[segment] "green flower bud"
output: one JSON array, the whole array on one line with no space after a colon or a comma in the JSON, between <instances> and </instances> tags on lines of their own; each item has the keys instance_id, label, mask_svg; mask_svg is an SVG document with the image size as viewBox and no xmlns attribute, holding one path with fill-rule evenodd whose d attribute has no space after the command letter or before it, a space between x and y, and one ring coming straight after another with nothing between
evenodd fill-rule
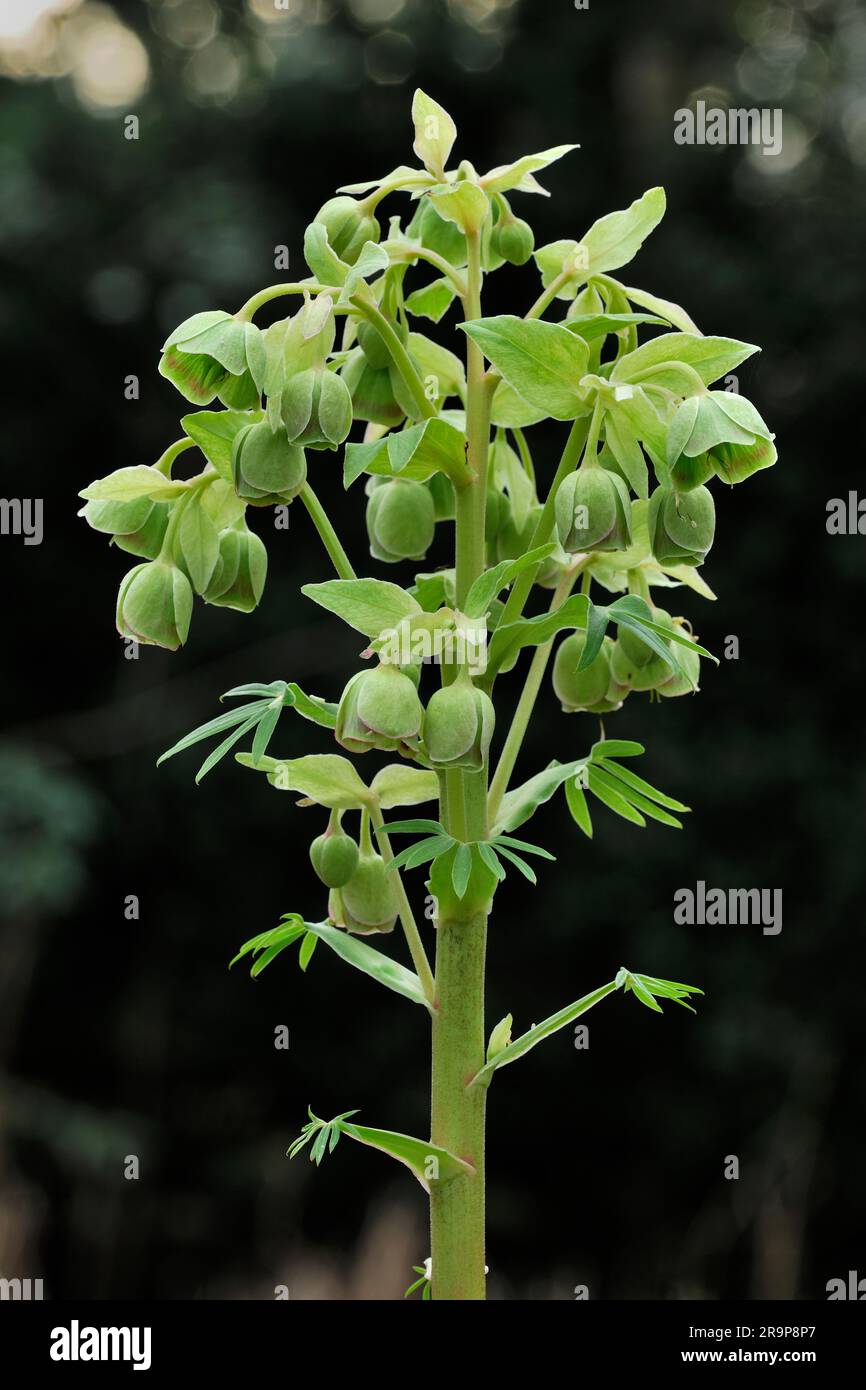
<instances>
[{"instance_id":1,"label":"green flower bud","mask_svg":"<svg viewBox=\"0 0 866 1390\"><path fill-rule=\"evenodd\" d=\"M355 264L365 243L369 241L378 242L380 238L380 226L374 215L364 212L361 204L355 199L347 195L338 195L327 201L319 210L314 219L326 227L329 244L337 256L350 266Z\"/></svg>"},{"instance_id":2,"label":"green flower bud","mask_svg":"<svg viewBox=\"0 0 866 1390\"><path fill-rule=\"evenodd\" d=\"M611 679L610 658L612 643L605 639L598 653L586 668L578 672L577 667L584 650L587 635L583 632L575 632L565 639L558 648L553 669L553 687L564 711L568 713L590 709L606 698Z\"/></svg>"},{"instance_id":3,"label":"green flower bud","mask_svg":"<svg viewBox=\"0 0 866 1390\"><path fill-rule=\"evenodd\" d=\"M187 640L193 602L192 588L182 570L161 560L135 566L122 580L118 595L116 621L118 632L125 637L132 637L144 644L157 645L174 651Z\"/></svg>"},{"instance_id":4,"label":"green flower bud","mask_svg":"<svg viewBox=\"0 0 866 1390\"><path fill-rule=\"evenodd\" d=\"M206 603L230 608L247 614L257 607L263 592L267 570L267 551L259 537L242 525L239 530L234 527L220 532L219 539L220 554L214 573L203 597Z\"/></svg>"},{"instance_id":5,"label":"green flower bud","mask_svg":"<svg viewBox=\"0 0 866 1390\"><path fill-rule=\"evenodd\" d=\"M491 240L492 249L506 261L515 265L523 265L528 261L534 249L534 234L530 225L522 219L513 217L499 221L493 228Z\"/></svg>"},{"instance_id":6,"label":"green flower bud","mask_svg":"<svg viewBox=\"0 0 866 1390\"><path fill-rule=\"evenodd\" d=\"M385 751L410 751L419 737L423 716L423 708L413 680L395 665L380 663L378 667L360 672L350 679L343 692L338 709L335 730L336 741L351 752L361 753L374 749Z\"/></svg>"},{"instance_id":7,"label":"green flower bud","mask_svg":"<svg viewBox=\"0 0 866 1390\"><path fill-rule=\"evenodd\" d=\"M114 535L115 545L129 553L148 559L156 559L161 551L167 528L172 504L164 502L153 503L148 516L142 525L132 532Z\"/></svg>"},{"instance_id":8,"label":"green flower bud","mask_svg":"<svg viewBox=\"0 0 866 1390\"><path fill-rule=\"evenodd\" d=\"M670 666L639 637L628 629L620 628L611 659L611 671L617 681L635 691L647 691L655 689L663 682L668 680L673 674ZM653 612L653 620L670 631L674 628L673 620L667 611L656 608Z\"/></svg>"},{"instance_id":9,"label":"green flower bud","mask_svg":"<svg viewBox=\"0 0 866 1390\"><path fill-rule=\"evenodd\" d=\"M557 531L563 549L572 554L596 551L611 551L625 549L631 544L630 503L628 487L617 474L603 468L590 466L582 468L567 477L557 491L555 504Z\"/></svg>"},{"instance_id":10,"label":"green flower bud","mask_svg":"<svg viewBox=\"0 0 866 1390\"><path fill-rule=\"evenodd\" d=\"M186 399L198 405L206 405L219 395L227 405L243 397L255 405L259 399L253 379L262 382L265 367L262 335L256 326L220 310L196 314L182 323L166 340L159 366L160 373L173 383ZM239 385L237 380L246 376L248 380Z\"/></svg>"},{"instance_id":11,"label":"green flower bud","mask_svg":"<svg viewBox=\"0 0 866 1390\"><path fill-rule=\"evenodd\" d=\"M314 870L321 881L328 887L334 889L343 887L351 878L357 869L359 861L359 848L356 842L347 834L338 828L334 830L330 828L315 839L310 846L310 857Z\"/></svg>"},{"instance_id":12,"label":"green flower bud","mask_svg":"<svg viewBox=\"0 0 866 1390\"><path fill-rule=\"evenodd\" d=\"M289 442L285 429L281 426L274 434L267 419L239 430L234 440L232 450L232 469L235 489L239 497L255 506L264 506L292 501L306 482L307 470L303 448Z\"/></svg>"},{"instance_id":13,"label":"green flower bud","mask_svg":"<svg viewBox=\"0 0 866 1390\"><path fill-rule=\"evenodd\" d=\"M395 397L390 370L376 370L370 366L362 350L356 349L349 356L341 371L341 375L350 393L354 418L392 427L401 423L407 414Z\"/></svg>"},{"instance_id":14,"label":"green flower bud","mask_svg":"<svg viewBox=\"0 0 866 1390\"><path fill-rule=\"evenodd\" d=\"M372 491L367 506L366 521L371 553L377 559L387 562L396 562L403 559L422 559L432 542L435 532L435 508L432 495L423 483L411 480L394 479L383 483Z\"/></svg>"},{"instance_id":15,"label":"green flower bud","mask_svg":"<svg viewBox=\"0 0 866 1390\"><path fill-rule=\"evenodd\" d=\"M678 494L670 487L658 487L650 497L647 515L647 523L653 555L660 565L686 564L700 565L713 544L715 528L715 509L712 495L705 486L700 485L684 494Z\"/></svg>"},{"instance_id":16,"label":"green flower bud","mask_svg":"<svg viewBox=\"0 0 866 1390\"><path fill-rule=\"evenodd\" d=\"M495 715L493 704L489 697L474 686L465 668L461 668L459 675L453 683L436 691L429 701L424 720L424 742L426 755L433 766L480 770L484 766L494 729Z\"/></svg>"},{"instance_id":17,"label":"green flower bud","mask_svg":"<svg viewBox=\"0 0 866 1390\"><path fill-rule=\"evenodd\" d=\"M294 444L320 448L336 449L347 438L352 422L352 402L349 390L343 378L322 365L295 373L286 384L280 399L280 413L290 441Z\"/></svg>"}]
</instances>

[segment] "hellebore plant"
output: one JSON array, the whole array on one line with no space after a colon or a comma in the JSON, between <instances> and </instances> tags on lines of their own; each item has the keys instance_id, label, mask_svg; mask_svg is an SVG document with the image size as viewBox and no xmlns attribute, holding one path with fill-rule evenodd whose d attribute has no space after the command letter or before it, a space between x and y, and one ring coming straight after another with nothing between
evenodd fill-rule
<instances>
[{"instance_id":1,"label":"hellebore plant","mask_svg":"<svg viewBox=\"0 0 866 1390\"><path fill-rule=\"evenodd\" d=\"M551 686L565 713L613 714L635 691L671 698L696 691L703 657L688 619L656 604L658 590L714 597L698 571L713 542L715 515L710 480L737 483L776 461L772 436L755 407L733 390L711 389L758 349L733 339L703 335L680 306L616 279L665 212L661 187L595 222L583 236L535 248L532 228L512 210L511 199L544 192L534 175L576 147L561 145L479 175L468 161L447 168L457 130L449 114L419 90L413 102L417 167L401 166L381 179L344 188L313 218L303 240L309 278L264 288L236 312L203 311L180 325L165 344L159 370L195 408L180 420L183 436L152 466L124 467L84 489L86 521L140 560L120 583L116 625L123 636L174 650L187 640L194 598L248 613L262 599L267 565L266 547L247 523L248 508L284 507L299 499L319 534L338 577L302 586L302 593L364 636L363 663L333 703L286 681L240 686L226 695L241 702L180 740L163 758L210 737L220 738L197 777L249 736L236 760L327 815L315 819L310 857L324 891L317 921L295 911L239 948L256 975L294 943L305 971L319 942L372 979L429 1012L432 1031L431 1132L423 1139L358 1124L350 1110L325 1123L312 1114L290 1154L309 1144L317 1164L344 1134L406 1163L430 1195L431 1251L412 1289L436 1300L485 1298L484 1133L487 1092L495 1073L619 989L657 1011L665 998L686 1006L695 988L621 968L603 985L513 1038L511 1014L485 1032L484 991L487 926L498 886L512 870L536 883L528 857L554 857L515 834L559 789L580 832L592 836L589 796L640 828L650 819L675 828L685 807L630 770L641 744L601 736L513 785L514 768L558 638ZM408 585L357 575L317 493L333 484L329 453L342 449L345 488L364 477L370 554L383 565L423 561L438 526L454 524L454 566L416 574ZM483 316L482 289L488 273L533 260L542 280L539 295L523 315ZM266 750L285 709L313 722L343 750L279 760ZM561 459L547 482L535 468L529 431L548 418L564 424ZM522 663L524 647L532 650L510 725L496 728L496 685ZM432 923L426 945L408 894L407 879L425 865ZM399 920L413 969L362 939L390 932ZM294 297L297 311L264 327L254 322L260 310L282 297ZM440 323L455 306L451 351L420 330L417 322ZM380 222L380 203L395 193L409 199L409 221ZM390 758L366 781L348 756L371 752ZM175 460L195 448L205 464L194 476L176 477ZM435 816L416 818L404 809L435 803Z\"/></svg>"}]
</instances>

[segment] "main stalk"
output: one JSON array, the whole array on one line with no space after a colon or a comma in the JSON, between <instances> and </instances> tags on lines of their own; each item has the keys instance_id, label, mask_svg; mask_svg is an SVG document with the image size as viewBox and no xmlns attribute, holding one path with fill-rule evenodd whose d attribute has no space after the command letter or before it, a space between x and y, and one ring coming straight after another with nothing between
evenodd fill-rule
<instances>
[{"instance_id":1,"label":"main stalk","mask_svg":"<svg viewBox=\"0 0 866 1390\"><path fill-rule=\"evenodd\" d=\"M484 910L439 917L437 924L436 977L436 1010L432 1031L431 1139L472 1164L472 1175L433 1185L431 1199L432 1296L436 1300L484 1300L486 1292L485 1265L485 1088L467 1085L485 1063L484 994L488 905ZM467 350L467 458L474 480L456 490L456 602L459 610L473 581L484 571L486 478L490 420L490 394L480 351L470 339ZM487 770L477 772L462 770L446 773L447 795L440 800L440 814L450 833L468 842L487 836ZM466 319L480 317L480 237L468 235Z\"/></svg>"}]
</instances>

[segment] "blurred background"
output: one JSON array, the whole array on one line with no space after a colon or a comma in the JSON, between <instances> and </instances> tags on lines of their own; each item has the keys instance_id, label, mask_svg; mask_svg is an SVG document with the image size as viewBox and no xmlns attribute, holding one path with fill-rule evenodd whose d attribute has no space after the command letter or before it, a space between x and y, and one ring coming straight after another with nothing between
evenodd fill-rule
<instances>
[{"instance_id":1,"label":"blurred background","mask_svg":"<svg viewBox=\"0 0 866 1390\"><path fill-rule=\"evenodd\" d=\"M700 698L654 703L633 695L607 732L645 742L644 776L695 808L683 831L633 828L599 808L593 844L580 837L559 798L539 812L532 831L560 856L534 888L513 877L495 905L489 987L491 1023L511 1010L520 1029L628 967L703 986L698 1017L670 1007L662 1019L618 995L589 1017L588 1051L565 1030L495 1082L490 1095L490 1296L566 1300L583 1284L594 1298L824 1298L827 1280L864 1267L863 817L866 789L856 617L866 597L861 537L827 535L826 503L861 484L866 142L866 13L854 0L621 1L578 8L569 0L147 0L5 0L0 17L2 338L13 388L3 408L4 494L45 499L43 544L3 535L4 659L0 793L0 1276L42 1278L51 1298L267 1298L398 1299L428 1251L423 1194L401 1167L346 1142L320 1171L284 1155L311 1107L325 1117L358 1105L367 1123L424 1133L428 1068L425 1016L320 951L305 978L288 952L257 981L226 965L240 943L291 910L323 915L305 848L324 820L226 760L196 789L194 752L155 769L158 753L218 711L218 695L237 683L285 678L334 700L357 663L357 639L299 597L300 582L328 577L328 563L304 516L293 509L288 533L254 518L271 554L266 597L252 617L197 604L188 648L174 656L147 647L131 662L114 632L114 590L129 561L77 518L79 488L121 465L152 462L177 433L183 402L156 372L158 348L169 328L201 307L233 308L275 278L274 247L289 247L292 278L302 274L302 228L333 189L411 160L410 94L421 84L455 115L461 155L483 168L568 140L582 147L545 176L553 197L513 203L534 221L537 243L569 235L662 182L669 213L624 279L686 305L702 329L762 344L739 381L777 432L780 465L730 492L716 486L719 536L703 573L720 597L713 605L684 590L681 607L712 651L737 635L741 655L705 672ZM708 105L783 108L783 152L675 145L674 112L702 97ZM784 890L784 930L674 924L672 894L696 883ZM550 689L519 764L526 777L553 757L580 757L598 732L594 719L562 716ZM360 493L342 494L336 457L315 454L318 482L358 565L366 565ZM532 265L495 278L487 311L525 309L538 292ZM285 718L272 752L329 751L314 726ZM549 478L564 430L537 431L539 470ZM724 1179L727 1156L739 1157L739 1181ZM280 1024L291 1032L288 1052L273 1047ZM453 312L433 335L453 342Z\"/></svg>"}]
</instances>

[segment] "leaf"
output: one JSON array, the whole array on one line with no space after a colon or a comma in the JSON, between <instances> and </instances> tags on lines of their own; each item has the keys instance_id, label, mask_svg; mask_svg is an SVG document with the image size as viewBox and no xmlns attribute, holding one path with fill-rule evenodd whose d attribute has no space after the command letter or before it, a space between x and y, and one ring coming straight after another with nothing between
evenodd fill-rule
<instances>
[{"instance_id":1,"label":"leaf","mask_svg":"<svg viewBox=\"0 0 866 1390\"><path fill-rule=\"evenodd\" d=\"M212 577L220 555L219 537L215 524L199 504L198 499L194 498L186 504L178 526L177 542L195 592L200 595L204 593Z\"/></svg>"},{"instance_id":2,"label":"leaf","mask_svg":"<svg viewBox=\"0 0 866 1390\"><path fill-rule=\"evenodd\" d=\"M532 853L555 863L555 856L542 847L507 835L498 835L494 842L497 847L503 845L514 850L521 850L526 853Z\"/></svg>"},{"instance_id":3,"label":"leaf","mask_svg":"<svg viewBox=\"0 0 866 1390\"><path fill-rule=\"evenodd\" d=\"M508 428L526 428L546 418L546 411L530 405L503 379L496 388L491 407L491 422L494 426Z\"/></svg>"},{"instance_id":4,"label":"leaf","mask_svg":"<svg viewBox=\"0 0 866 1390\"><path fill-rule=\"evenodd\" d=\"M418 818L386 823L382 827L377 827L377 831L384 831L389 834L398 833L415 833L423 831L435 834L446 834L444 826L440 822L426 818Z\"/></svg>"},{"instance_id":5,"label":"leaf","mask_svg":"<svg viewBox=\"0 0 866 1390\"><path fill-rule=\"evenodd\" d=\"M597 313L595 314L570 316L565 323L566 328L588 342L600 336L617 333L630 326L644 323L663 324L668 321L656 315L636 313Z\"/></svg>"},{"instance_id":6,"label":"leaf","mask_svg":"<svg viewBox=\"0 0 866 1390\"><path fill-rule=\"evenodd\" d=\"M280 717L283 708L282 701L278 704L272 704L264 713L260 719L256 728L251 751L253 761L258 762L266 753L269 742Z\"/></svg>"},{"instance_id":7,"label":"leaf","mask_svg":"<svg viewBox=\"0 0 866 1390\"><path fill-rule=\"evenodd\" d=\"M483 176L480 181L482 186L488 194L501 193L511 190L539 193L547 195L547 191L532 177L535 172L548 166L570 152L581 147L575 144L563 144L538 153L525 156L509 164L496 167Z\"/></svg>"},{"instance_id":8,"label":"leaf","mask_svg":"<svg viewBox=\"0 0 866 1390\"><path fill-rule=\"evenodd\" d=\"M182 481L169 479L155 467L144 465L120 468L104 478L96 480L77 494L87 500L125 502L148 498L154 501L170 500L179 496L188 490L188 484Z\"/></svg>"},{"instance_id":9,"label":"leaf","mask_svg":"<svg viewBox=\"0 0 866 1390\"><path fill-rule=\"evenodd\" d=\"M338 705L327 702L319 697L307 695L296 682L290 682L287 687L287 691L284 702L304 718L321 726L331 729L335 728Z\"/></svg>"},{"instance_id":10,"label":"leaf","mask_svg":"<svg viewBox=\"0 0 866 1390\"><path fill-rule=\"evenodd\" d=\"M306 929L313 938L321 941L343 960L387 988L426 1008L429 1006L419 979L414 973L381 952L366 944L363 940L327 923L305 923Z\"/></svg>"},{"instance_id":11,"label":"leaf","mask_svg":"<svg viewBox=\"0 0 866 1390\"><path fill-rule=\"evenodd\" d=\"M319 939L315 934L308 931L301 941L299 953L299 964L302 971L306 972L308 965L311 960Z\"/></svg>"},{"instance_id":12,"label":"leaf","mask_svg":"<svg viewBox=\"0 0 866 1390\"><path fill-rule=\"evenodd\" d=\"M699 333L699 329L685 310L675 303L651 294L643 290L621 285L617 280L611 281L625 296L631 303L636 304L654 314L661 316L681 331L689 333Z\"/></svg>"},{"instance_id":13,"label":"leaf","mask_svg":"<svg viewBox=\"0 0 866 1390\"><path fill-rule=\"evenodd\" d=\"M594 223L582 239L588 258L587 270L589 276L616 269L631 261L647 237L661 221L666 209L666 200L663 188L655 186L646 192L626 209L608 214Z\"/></svg>"},{"instance_id":14,"label":"leaf","mask_svg":"<svg viewBox=\"0 0 866 1390\"><path fill-rule=\"evenodd\" d=\"M531 818L538 806L549 800L563 783L587 766L588 757L565 763L552 762L548 767L505 795L502 801L492 833L496 835L516 829Z\"/></svg>"},{"instance_id":15,"label":"leaf","mask_svg":"<svg viewBox=\"0 0 866 1390\"><path fill-rule=\"evenodd\" d=\"M647 464L637 439L629 424L628 420L619 413L614 405L605 414L605 439L623 475L637 497L646 500L649 492Z\"/></svg>"},{"instance_id":16,"label":"leaf","mask_svg":"<svg viewBox=\"0 0 866 1390\"><path fill-rule=\"evenodd\" d=\"M588 408L578 389L581 379L588 367L589 349L582 339L560 324L539 320L523 320L510 315L478 319L460 325L477 344L505 379L523 399L559 420L571 420L587 413Z\"/></svg>"},{"instance_id":17,"label":"leaf","mask_svg":"<svg viewBox=\"0 0 866 1390\"><path fill-rule=\"evenodd\" d=\"M592 821L585 794L577 779L566 781L565 787L566 799L569 810L575 822L587 837L592 839L593 833Z\"/></svg>"},{"instance_id":18,"label":"leaf","mask_svg":"<svg viewBox=\"0 0 866 1390\"><path fill-rule=\"evenodd\" d=\"M617 986L623 988L625 992L633 991L646 1004L645 994L651 997L667 998L679 1004L694 1013L695 1011L688 1001L689 996L693 994L703 995L703 991L696 987L631 972L622 967L617 976ZM659 1006L654 1004L646 1005L660 1012ZM635 989L636 981L640 987L640 991Z\"/></svg>"},{"instance_id":19,"label":"leaf","mask_svg":"<svg viewBox=\"0 0 866 1390\"><path fill-rule=\"evenodd\" d=\"M612 740L601 740L592 746L590 757L594 762L606 758L636 757L645 753L645 746L635 741L614 739ZM688 809L681 806L680 809Z\"/></svg>"},{"instance_id":20,"label":"leaf","mask_svg":"<svg viewBox=\"0 0 866 1390\"><path fill-rule=\"evenodd\" d=\"M461 899L465 896L472 870L472 852L468 844L459 844L452 866L452 886L457 897Z\"/></svg>"},{"instance_id":21,"label":"leaf","mask_svg":"<svg viewBox=\"0 0 866 1390\"><path fill-rule=\"evenodd\" d=\"M440 792L436 772L410 767L402 763L388 764L377 772L371 784L370 791L377 797L380 807L384 810L399 806L409 806L435 800Z\"/></svg>"},{"instance_id":22,"label":"leaf","mask_svg":"<svg viewBox=\"0 0 866 1390\"><path fill-rule=\"evenodd\" d=\"M591 603L584 593L572 596L555 611L542 614L532 618L521 618L509 624L497 626L490 640L488 652L487 679L491 679L504 664L510 663L524 646L543 644L555 636L557 632L567 629L585 629L590 619ZM610 610L600 609L603 614Z\"/></svg>"},{"instance_id":23,"label":"leaf","mask_svg":"<svg viewBox=\"0 0 866 1390\"><path fill-rule=\"evenodd\" d=\"M486 571L475 580L469 590L463 606L463 613L469 618L480 618L486 614L493 600L502 589L511 583L527 567L539 564L556 549L556 544L551 542L534 549L513 560L505 560Z\"/></svg>"},{"instance_id":24,"label":"leaf","mask_svg":"<svg viewBox=\"0 0 866 1390\"><path fill-rule=\"evenodd\" d=\"M320 805L330 809L347 810L364 808L370 804L371 794L352 764L347 759L335 754L306 755L295 759L279 760L265 758L257 763L249 754L237 754L237 762L253 770L266 772L269 782L278 789L296 791Z\"/></svg>"},{"instance_id":25,"label":"leaf","mask_svg":"<svg viewBox=\"0 0 866 1390\"><path fill-rule=\"evenodd\" d=\"M444 316L456 296L456 288L451 280L443 277L435 280L411 293L405 301L405 310L413 316L427 318L438 324Z\"/></svg>"},{"instance_id":26,"label":"leaf","mask_svg":"<svg viewBox=\"0 0 866 1390\"><path fill-rule=\"evenodd\" d=\"M306 596L369 638L374 638L384 631L398 627L403 620L421 613L421 609L417 602L395 583L373 579L335 580L303 585L300 591Z\"/></svg>"},{"instance_id":27,"label":"leaf","mask_svg":"<svg viewBox=\"0 0 866 1390\"><path fill-rule=\"evenodd\" d=\"M431 1183L443 1183L458 1177L472 1176L476 1169L447 1150L428 1141L422 1140L397 1132L372 1128L342 1121L339 1125L341 1132L361 1143L380 1150L407 1166L427 1193L431 1192Z\"/></svg>"},{"instance_id":28,"label":"leaf","mask_svg":"<svg viewBox=\"0 0 866 1390\"><path fill-rule=\"evenodd\" d=\"M241 738L258 724L261 714L253 714L233 733L225 739L207 756L195 775L195 781L198 785L204 777L231 749Z\"/></svg>"},{"instance_id":29,"label":"leaf","mask_svg":"<svg viewBox=\"0 0 866 1390\"><path fill-rule=\"evenodd\" d=\"M611 786L611 779L593 765L589 765L587 772L587 780L590 791L616 814L644 829L646 822L643 816L631 806L628 800L616 788Z\"/></svg>"},{"instance_id":30,"label":"leaf","mask_svg":"<svg viewBox=\"0 0 866 1390\"><path fill-rule=\"evenodd\" d=\"M215 411L204 410L188 414L181 418L180 424L187 436L192 439L218 474L227 482L232 483L232 447L235 436L243 429L262 420L264 416L261 410L245 412L229 410Z\"/></svg>"},{"instance_id":31,"label":"leaf","mask_svg":"<svg viewBox=\"0 0 866 1390\"><path fill-rule=\"evenodd\" d=\"M459 357L437 342L418 332L409 332L408 349L429 393L431 378L435 378L434 386L437 400L452 396L465 396L466 386L464 366ZM463 434L461 429L461 447Z\"/></svg>"},{"instance_id":32,"label":"leaf","mask_svg":"<svg viewBox=\"0 0 866 1390\"><path fill-rule=\"evenodd\" d=\"M456 138L456 125L446 110L419 88L414 93L412 105L412 117L415 129L413 150L431 174L439 178L444 177L445 168Z\"/></svg>"},{"instance_id":33,"label":"leaf","mask_svg":"<svg viewBox=\"0 0 866 1390\"><path fill-rule=\"evenodd\" d=\"M592 760L599 763L608 772L630 788L657 803L671 810L686 813L690 811L690 807L662 793L627 768L623 768L611 760L615 756L623 756L623 754L606 753L598 759L596 756L597 750L604 747L604 744L599 744L593 749Z\"/></svg>"},{"instance_id":34,"label":"leaf","mask_svg":"<svg viewBox=\"0 0 866 1390\"><path fill-rule=\"evenodd\" d=\"M754 345L723 337L708 337L687 333L670 333L652 339L617 360L611 373L611 381L634 382L647 377L652 371L669 362L682 363L694 370L704 385L708 385L731 371L760 349Z\"/></svg>"},{"instance_id":35,"label":"leaf","mask_svg":"<svg viewBox=\"0 0 866 1390\"><path fill-rule=\"evenodd\" d=\"M479 232L488 216L490 207L487 196L479 186L467 179L453 184L444 184L429 190L427 195L441 217L459 227L464 234L469 235Z\"/></svg>"},{"instance_id":36,"label":"leaf","mask_svg":"<svg viewBox=\"0 0 866 1390\"><path fill-rule=\"evenodd\" d=\"M537 886L537 878L534 871L521 857L504 846L501 839L496 839L496 852L503 857L516 866L521 873L533 886Z\"/></svg>"},{"instance_id":37,"label":"leaf","mask_svg":"<svg viewBox=\"0 0 866 1390\"><path fill-rule=\"evenodd\" d=\"M408 847L395 856L388 865L389 870L396 870L400 868L411 870L436 859L448 852L456 843L451 836L444 834L428 837Z\"/></svg>"},{"instance_id":38,"label":"leaf","mask_svg":"<svg viewBox=\"0 0 866 1390\"><path fill-rule=\"evenodd\" d=\"M309 925L297 914L287 914L287 919L280 926L258 934L243 944L229 964L230 969L246 955L253 955L251 974L255 979L278 954L303 936Z\"/></svg>"},{"instance_id":39,"label":"leaf","mask_svg":"<svg viewBox=\"0 0 866 1390\"><path fill-rule=\"evenodd\" d=\"M511 1043L512 1035L513 1017L509 1012L491 1031L486 1053L486 1061L489 1062L502 1051L504 1047Z\"/></svg>"},{"instance_id":40,"label":"leaf","mask_svg":"<svg viewBox=\"0 0 866 1390\"><path fill-rule=\"evenodd\" d=\"M488 1086L496 1070L511 1063L527 1053L545 1038L565 1027L613 992L618 987L616 981L612 981L564 1008L532 1028L505 1047L472 1078L469 1086Z\"/></svg>"},{"instance_id":41,"label":"leaf","mask_svg":"<svg viewBox=\"0 0 866 1390\"><path fill-rule=\"evenodd\" d=\"M368 281L388 268L389 258L387 251L378 243L366 240L355 263L348 269L338 301L342 305L347 305L363 283Z\"/></svg>"},{"instance_id":42,"label":"leaf","mask_svg":"<svg viewBox=\"0 0 866 1390\"><path fill-rule=\"evenodd\" d=\"M604 610L610 618L618 624L629 626L651 647L664 657L664 652L656 647L651 640L653 635L664 637L668 641L686 647L718 665L718 659L704 647L697 643L678 627L671 629L666 628L652 620L650 608L640 596L628 594L617 600ZM667 664L672 664L669 652ZM637 621L638 627L632 626Z\"/></svg>"},{"instance_id":43,"label":"leaf","mask_svg":"<svg viewBox=\"0 0 866 1390\"><path fill-rule=\"evenodd\" d=\"M403 430L391 433L387 438L388 467L381 472L422 481L439 471L459 482L465 482L469 476L465 456L465 439L462 432L441 418L431 418Z\"/></svg>"},{"instance_id":44,"label":"leaf","mask_svg":"<svg viewBox=\"0 0 866 1390\"><path fill-rule=\"evenodd\" d=\"M269 700L258 700L225 712L185 735L170 748L161 754L157 761L157 767L168 759L192 746L196 743L247 721L251 714L262 714L268 708Z\"/></svg>"}]
</instances>

